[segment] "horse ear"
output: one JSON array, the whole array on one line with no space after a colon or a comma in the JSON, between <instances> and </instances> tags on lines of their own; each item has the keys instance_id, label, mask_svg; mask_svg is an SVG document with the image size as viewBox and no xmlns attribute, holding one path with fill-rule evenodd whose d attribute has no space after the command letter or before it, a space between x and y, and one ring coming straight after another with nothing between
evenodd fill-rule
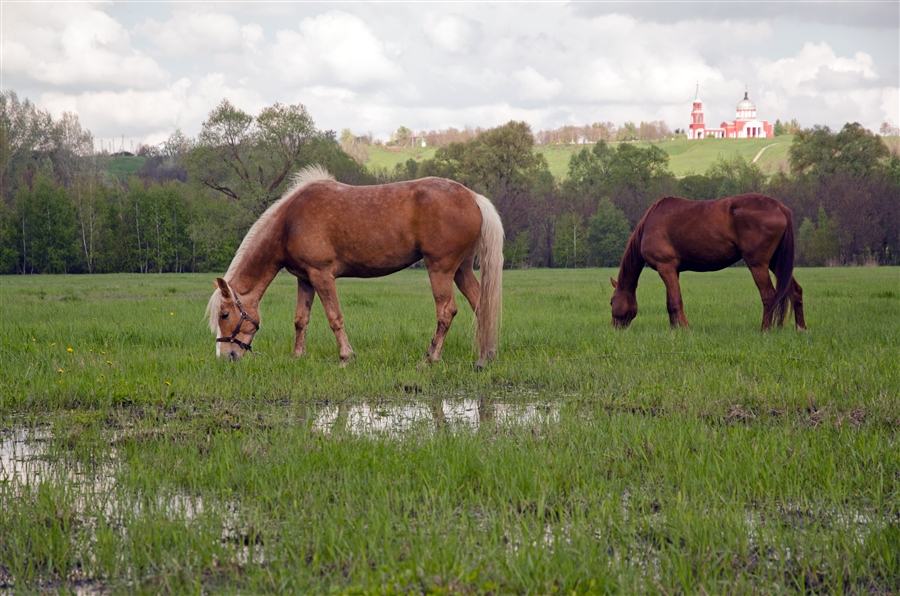
<instances>
[{"instance_id":1,"label":"horse ear","mask_svg":"<svg viewBox=\"0 0 900 596\"><path fill-rule=\"evenodd\" d=\"M614 289L617 288L617 284L616 280L615 280L611 277L610 276L610 281Z\"/></svg>"},{"instance_id":2,"label":"horse ear","mask_svg":"<svg viewBox=\"0 0 900 596\"><path fill-rule=\"evenodd\" d=\"M221 292L224 298L230 298L230 292L226 281L222 277L217 277L215 283Z\"/></svg>"}]
</instances>

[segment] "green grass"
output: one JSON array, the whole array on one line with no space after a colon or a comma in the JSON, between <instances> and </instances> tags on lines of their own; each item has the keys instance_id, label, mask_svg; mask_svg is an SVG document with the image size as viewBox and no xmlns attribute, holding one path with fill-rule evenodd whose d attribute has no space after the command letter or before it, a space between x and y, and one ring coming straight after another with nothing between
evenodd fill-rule
<instances>
[{"instance_id":1,"label":"green grass","mask_svg":"<svg viewBox=\"0 0 900 596\"><path fill-rule=\"evenodd\" d=\"M136 156L115 156L111 158L107 169L109 173L119 179L124 179L131 175L136 175L143 166L147 159L146 157Z\"/></svg>"},{"instance_id":2,"label":"green grass","mask_svg":"<svg viewBox=\"0 0 900 596\"><path fill-rule=\"evenodd\" d=\"M756 163L764 173L770 175L779 171L789 171L788 152L792 142L793 136L781 136L770 139L707 139L694 141L688 140L667 141L659 144L670 154L670 168L677 177L692 174L704 174L711 164L722 158L731 158L736 155L744 158L747 163L751 163L760 154Z\"/></svg>"},{"instance_id":3,"label":"green grass","mask_svg":"<svg viewBox=\"0 0 900 596\"><path fill-rule=\"evenodd\" d=\"M371 170L378 169L384 169L393 170L396 165L407 162L410 159L420 162L425 159L432 159L436 150L434 147L421 147L409 148L374 146L369 147L370 151L369 158L364 165Z\"/></svg>"},{"instance_id":4,"label":"green grass","mask_svg":"<svg viewBox=\"0 0 900 596\"><path fill-rule=\"evenodd\" d=\"M424 271L407 271L379 280L339 280L338 290L357 360L340 369L336 345L317 301L304 360L290 359L295 287L291 276L279 276L265 297L253 355L238 363L219 362L201 313L213 288L211 275L26 276L0 278L0 462L10 469L9 447L23 430L30 434L40 474L0 471L0 589L20 591L389 593L894 593L900 590L900 380L897 370L900 317L900 271L896 268L799 269L795 275L804 287L808 334L787 328L760 334L761 303L748 271L736 269L681 276L690 330L669 330L662 282L646 270L638 292L640 315L624 333L609 327L610 269L507 271L504 280L504 317L500 358L479 373L472 367L471 312L463 303L447 341L442 364L418 366L434 329L433 303ZM399 432L360 431L360 427L413 411L426 412ZM466 424L448 413L461 406L479 410L480 425ZM503 416L531 407L542 415Z\"/></svg>"},{"instance_id":5,"label":"green grass","mask_svg":"<svg viewBox=\"0 0 900 596\"><path fill-rule=\"evenodd\" d=\"M771 139L709 139L694 141L682 139L657 143L670 155L669 169L678 177L693 174L704 174L711 164L721 158L730 158L736 155L742 156L748 163L752 162L760 151L764 149L756 163L766 175L770 175L779 171L788 171L788 150L792 141L793 136L781 136ZM379 147L373 146L365 166L392 169L396 164L405 162L412 157L417 161L433 158L435 148L406 149ZM582 150L586 146L578 145L549 145L534 148L536 152L542 153L547 160L551 172L557 179L564 179L568 173L568 166L572 155Z\"/></svg>"}]
</instances>

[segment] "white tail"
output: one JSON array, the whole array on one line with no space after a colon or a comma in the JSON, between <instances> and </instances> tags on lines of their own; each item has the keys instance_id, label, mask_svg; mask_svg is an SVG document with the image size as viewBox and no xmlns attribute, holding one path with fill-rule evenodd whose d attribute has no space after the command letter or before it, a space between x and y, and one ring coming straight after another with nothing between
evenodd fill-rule
<instances>
[{"instance_id":1,"label":"white tail","mask_svg":"<svg viewBox=\"0 0 900 596\"><path fill-rule=\"evenodd\" d=\"M477 250L481 271L479 299L475 311L477 322L476 342L479 352L478 366L483 365L485 360L491 360L497 356L502 305L502 273L504 260L503 253L504 232L501 220L495 207L488 199L476 193L476 202L482 214L482 225Z\"/></svg>"}]
</instances>

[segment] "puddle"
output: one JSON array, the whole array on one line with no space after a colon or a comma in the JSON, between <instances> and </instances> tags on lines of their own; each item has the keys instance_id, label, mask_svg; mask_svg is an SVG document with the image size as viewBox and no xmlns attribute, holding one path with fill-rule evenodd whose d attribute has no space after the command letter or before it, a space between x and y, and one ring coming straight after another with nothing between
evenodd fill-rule
<instances>
[{"instance_id":1,"label":"puddle","mask_svg":"<svg viewBox=\"0 0 900 596\"><path fill-rule=\"evenodd\" d=\"M0 431L0 483L7 483L19 479L27 479L31 482L37 482L55 473L55 467L48 461L44 459L46 443L52 436L48 430L30 430L22 428L16 428L9 431Z\"/></svg>"},{"instance_id":2,"label":"puddle","mask_svg":"<svg viewBox=\"0 0 900 596\"><path fill-rule=\"evenodd\" d=\"M469 398L458 400L446 400L442 399L398 405L344 404L328 406L317 411L313 417L312 428L318 432L329 433L347 431L359 435L400 437L417 429L449 428L453 430L473 430L488 424L513 426L520 425L544 424L559 421L559 406L551 402L519 404L499 403L486 400Z\"/></svg>"}]
</instances>

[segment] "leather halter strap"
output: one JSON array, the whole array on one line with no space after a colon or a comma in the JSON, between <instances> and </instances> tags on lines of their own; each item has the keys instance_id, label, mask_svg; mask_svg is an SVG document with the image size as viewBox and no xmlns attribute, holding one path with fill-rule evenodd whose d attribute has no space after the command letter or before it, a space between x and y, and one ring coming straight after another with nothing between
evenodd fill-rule
<instances>
[{"instance_id":1,"label":"leather halter strap","mask_svg":"<svg viewBox=\"0 0 900 596\"><path fill-rule=\"evenodd\" d=\"M243 307L240 299L234 289L226 282L234 300L241 313L241 317L238 322L230 337L220 337L216 339L216 342L232 343L237 345L246 351L253 351L249 343L245 343L237 339L237 335L240 331L242 325L245 320L251 323L258 332L260 327L259 323L253 319L248 315Z\"/></svg>"}]
</instances>

